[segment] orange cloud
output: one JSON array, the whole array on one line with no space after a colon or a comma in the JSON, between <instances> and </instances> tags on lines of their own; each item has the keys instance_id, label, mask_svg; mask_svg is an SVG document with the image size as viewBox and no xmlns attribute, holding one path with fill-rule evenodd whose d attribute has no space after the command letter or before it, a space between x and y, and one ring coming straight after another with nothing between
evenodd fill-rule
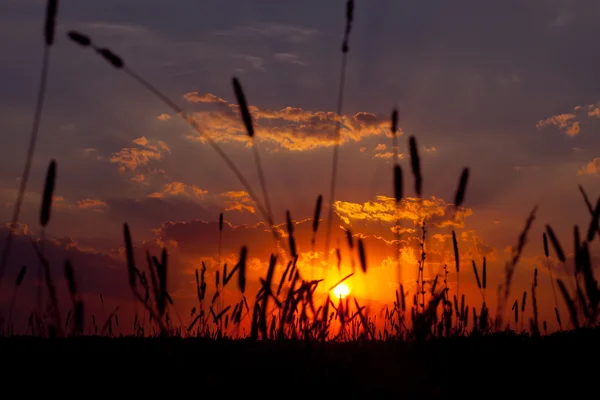
<instances>
[{"instance_id":1,"label":"orange cloud","mask_svg":"<svg viewBox=\"0 0 600 400\"><path fill-rule=\"evenodd\" d=\"M385 152L383 153L379 153L375 154L375 157L378 158L387 159L392 159L390 158L394 157L394 153L390 152ZM399 158L403 158L402 157L399 153Z\"/></svg>"},{"instance_id":2,"label":"orange cloud","mask_svg":"<svg viewBox=\"0 0 600 400\"><path fill-rule=\"evenodd\" d=\"M277 144L281 148L293 151L304 151L322 147L334 146L335 142L336 122L341 121L340 138L340 143L357 142L368 136L390 135L389 116L364 112L340 116L333 112L319 111L310 111L299 108L288 107L278 110L265 109L254 106L249 106L255 125L256 137L260 140ZM198 121L204 132L210 136L213 140L221 142L235 142L248 143L249 138L241 121L238 105L228 102L221 98L209 93L201 95L197 92L192 92L184 95L184 99L191 103L210 104L216 106L217 110L196 112L192 116ZM195 136L191 139L203 141L202 137Z\"/></svg>"},{"instance_id":3,"label":"orange cloud","mask_svg":"<svg viewBox=\"0 0 600 400\"><path fill-rule=\"evenodd\" d=\"M52 202L53 200L53 205L56 209L63 210L68 209L72 207L66 200L63 196L54 196Z\"/></svg>"},{"instance_id":4,"label":"orange cloud","mask_svg":"<svg viewBox=\"0 0 600 400\"><path fill-rule=\"evenodd\" d=\"M556 115L540 121L535 125L539 129L549 125L553 125L564 131L569 136L574 136L580 133L580 121L586 118L600 118L600 104L590 104L586 106L579 105L573 108L574 113L565 113Z\"/></svg>"},{"instance_id":5,"label":"orange cloud","mask_svg":"<svg viewBox=\"0 0 600 400\"><path fill-rule=\"evenodd\" d=\"M131 181L138 183L141 183L145 181L146 180L145 175L141 174L138 174L131 178Z\"/></svg>"},{"instance_id":6,"label":"orange cloud","mask_svg":"<svg viewBox=\"0 0 600 400\"><path fill-rule=\"evenodd\" d=\"M169 114L163 113L156 118L161 121L166 121L171 119L172 118Z\"/></svg>"},{"instance_id":7,"label":"orange cloud","mask_svg":"<svg viewBox=\"0 0 600 400\"><path fill-rule=\"evenodd\" d=\"M202 95L197 92L190 92L183 95L184 99L189 102L194 103L217 103L226 105L230 105L227 101L221 98L210 93L207 93Z\"/></svg>"},{"instance_id":8,"label":"orange cloud","mask_svg":"<svg viewBox=\"0 0 600 400\"><path fill-rule=\"evenodd\" d=\"M575 114L565 113L566 114L561 114L550 117L544 120L540 120L536 125L537 129L541 129L549 125L554 125L561 129L569 136L573 136L577 135L580 131L580 124L577 120Z\"/></svg>"},{"instance_id":9,"label":"orange cloud","mask_svg":"<svg viewBox=\"0 0 600 400\"><path fill-rule=\"evenodd\" d=\"M199 198L203 198L204 195L208 193L208 190L204 190L194 185L192 185L191 184L190 189L195 196Z\"/></svg>"},{"instance_id":10,"label":"orange cloud","mask_svg":"<svg viewBox=\"0 0 600 400\"><path fill-rule=\"evenodd\" d=\"M592 175L597 174L600 170L600 157L596 157L590 162L578 170L578 175Z\"/></svg>"},{"instance_id":11,"label":"orange cloud","mask_svg":"<svg viewBox=\"0 0 600 400\"><path fill-rule=\"evenodd\" d=\"M84 209L93 209L96 211L103 211L103 209L107 207L107 203L103 201L95 199L85 198L87 199L78 200L76 204L77 208Z\"/></svg>"},{"instance_id":12,"label":"orange cloud","mask_svg":"<svg viewBox=\"0 0 600 400\"><path fill-rule=\"evenodd\" d=\"M348 202L338 201L334 203L335 212L343 222L349 225L354 221L365 221L385 223L394 223L396 219L412 221L414 225L419 225L425 217L427 224L431 224L437 227L446 227L450 226L459 227L464 227L465 218L472 215L472 209L460 207L454 211L454 205L447 203L443 200L434 196L429 199L409 198L403 198L399 204L398 210L396 210L396 202L394 198L383 196L377 196L375 201L369 201L361 204Z\"/></svg>"},{"instance_id":13,"label":"orange cloud","mask_svg":"<svg viewBox=\"0 0 600 400\"><path fill-rule=\"evenodd\" d=\"M221 197L225 198L224 203L226 207L225 211L229 211L234 210L242 212L247 211L254 214L256 210L254 202L246 191L231 191L220 194Z\"/></svg>"},{"instance_id":14,"label":"orange cloud","mask_svg":"<svg viewBox=\"0 0 600 400\"><path fill-rule=\"evenodd\" d=\"M588 108L589 109L588 114L589 117L596 117L600 118L600 106L596 105L589 105Z\"/></svg>"},{"instance_id":15,"label":"orange cloud","mask_svg":"<svg viewBox=\"0 0 600 400\"><path fill-rule=\"evenodd\" d=\"M199 199L203 199L203 197L209 192L206 190L204 190L194 185L188 185L182 182L178 182L174 181L163 185L161 191L152 193L147 196L150 198L164 198L168 196L177 196L194 197Z\"/></svg>"},{"instance_id":16,"label":"orange cloud","mask_svg":"<svg viewBox=\"0 0 600 400\"><path fill-rule=\"evenodd\" d=\"M170 153L170 150L164 141L157 141L153 144L144 136L132 140L132 143L136 145L136 147L124 148L110 157L110 162L118 165L121 173L124 173L128 171L136 171L139 167L147 165L152 161L157 161L163 159L163 154L167 152ZM143 180L138 177L133 177L138 181Z\"/></svg>"}]
</instances>

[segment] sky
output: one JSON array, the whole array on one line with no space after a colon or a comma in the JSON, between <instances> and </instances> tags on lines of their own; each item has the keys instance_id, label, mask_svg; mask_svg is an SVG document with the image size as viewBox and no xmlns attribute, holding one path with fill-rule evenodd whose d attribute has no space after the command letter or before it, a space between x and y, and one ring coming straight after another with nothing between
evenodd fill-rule
<instances>
[{"instance_id":1,"label":"sky","mask_svg":"<svg viewBox=\"0 0 600 400\"><path fill-rule=\"evenodd\" d=\"M270 231L248 192L209 144L164 104L121 71L113 69L98 56L66 39L71 29L89 35L95 43L123 57L127 66L156 86L197 121L203 131L236 163L256 193L261 193L251 144L242 123L232 84L234 75L241 81L253 117L260 156L276 224L286 241L285 214L288 209L294 221L302 270L333 283L356 265L356 249L347 248L344 229L364 240L370 269L366 275L359 272L348 282L353 293L364 302L380 305L392 301L399 280L395 268L393 162L390 115L393 108L399 109L399 162L403 170L401 282L411 288L420 255L421 219L426 216L426 273L429 280L447 264L454 269L451 234L455 230L461 254L460 284L474 306L481 303L470 264L487 259L489 288L502 281L504 266L532 208L539 206L527 247L514 278L514 298L530 288L535 267L540 271L539 301L551 327L554 303L548 272L564 277L571 267L543 258L542 233L551 224L571 261L574 224L586 233L590 217L577 185L582 185L595 205L600 169L600 104L599 55L594 46L599 33L600 3L592 0L424 1L357 1L349 46L344 102L341 117L336 112L345 12L345 1L229 0L166 0L86 1L61 0L56 42L52 49L47 96L36 154L6 280L12 282L22 264L30 266L25 285L34 285L37 260L28 238L40 239L39 210L46 169L51 159L58 161L57 185L45 251L59 281L65 260L72 260L83 291L96 302L99 293L111 307L129 302L122 236L123 223L129 223L141 263L146 248L156 254L165 246L170 253L169 282L172 297L184 311L195 303L194 272L204 260L213 276L219 262L236 263L242 245L247 245L255 290L276 247ZM0 3L0 53L6 56L0 66L0 117L3 122L0 140L2 238L7 234L25 158L42 61L44 0L10 0ZM323 268L336 119L341 118L341 142L331 247L342 251L342 272L334 266ZM408 151L408 137L416 137L424 177L422 201L415 198ZM455 211L452 203L462 169L471 168L464 206ZM324 207L315 249L311 249L312 223L317 195L324 195ZM32 306L32 296L23 295L17 308L26 316ZM219 257L218 216L222 211L226 223ZM1 297L6 304L12 295L5 290ZM456 273L453 269L448 284L455 285Z\"/></svg>"}]
</instances>

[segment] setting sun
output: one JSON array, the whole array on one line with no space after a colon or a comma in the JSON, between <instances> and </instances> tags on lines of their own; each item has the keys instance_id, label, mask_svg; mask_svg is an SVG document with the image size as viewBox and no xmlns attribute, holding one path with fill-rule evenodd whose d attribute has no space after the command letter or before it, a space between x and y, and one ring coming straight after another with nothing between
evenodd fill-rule
<instances>
[{"instance_id":1,"label":"setting sun","mask_svg":"<svg viewBox=\"0 0 600 400\"><path fill-rule=\"evenodd\" d=\"M346 297L350 292L350 288L345 284L343 283L338 284L333 290L334 295L338 298L342 299Z\"/></svg>"}]
</instances>

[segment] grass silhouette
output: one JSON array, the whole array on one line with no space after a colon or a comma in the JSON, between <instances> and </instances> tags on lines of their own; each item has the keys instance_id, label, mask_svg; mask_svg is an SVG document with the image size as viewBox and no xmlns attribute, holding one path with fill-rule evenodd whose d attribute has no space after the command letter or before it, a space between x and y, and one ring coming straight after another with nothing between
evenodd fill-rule
<instances>
[{"instance_id":1,"label":"grass silhouette","mask_svg":"<svg viewBox=\"0 0 600 400\"><path fill-rule=\"evenodd\" d=\"M21 179L8 234L5 242L0 260L0 290L6 267L10 257L13 238L13 230L19 218L29 178L35 152L46 95L46 91L50 62L51 48L55 39L55 28L58 11L58 0L48 0L47 4L44 28L44 40L45 44L43 52L43 58L40 76L40 81L34 115L33 122L24 169Z\"/></svg>"}]
</instances>

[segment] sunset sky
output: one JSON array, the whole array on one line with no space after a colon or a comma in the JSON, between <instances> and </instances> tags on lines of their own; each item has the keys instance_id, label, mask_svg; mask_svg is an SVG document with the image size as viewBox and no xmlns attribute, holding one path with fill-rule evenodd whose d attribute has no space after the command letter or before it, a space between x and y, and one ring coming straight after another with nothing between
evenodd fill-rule
<instances>
[{"instance_id":1,"label":"sunset sky","mask_svg":"<svg viewBox=\"0 0 600 400\"><path fill-rule=\"evenodd\" d=\"M198 121L203 130L226 151L260 194L253 155L236 104L231 80L234 75L241 81L254 118L256 136L276 220L284 233L286 209L295 221L301 266L321 265L326 221L321 221L315 255L310 252L311 227L317 195L324 195L323 218L327 217L345 1L231 0L130 0L60 1L57 38L52 54L47 97L34 164L7 277L11 285L21 265L31 265L26 281L32 286L38 261L26 236L39 237L39 206L47 165L52 158L58 162L58 178L52 218L46 234L52 241L45 249L60 279L64 261L71 258L82 287L91 297L99 293L114 305L130 300L123 256L122 223L129 223L136 246L157 252L164 245L170 250L170 291L186 308L195 302L194 271L205 260L212 274L218 258L218 215L223 211L226 222L222 259L235 264L242 245L248 245L253 283L264 273L275 244L251 198L217 154L181 119L129 77L65 38L68 30L78 30L123 57L128 66L157 86ZM600 54L596 50L600 4L597 0L419 1L357 1L350 42L332 246L342 249L344 272L352 269L343 227L365 240L369 269L367 276L357 273L348 284L363 301L382 303L392 300L398 279L394 268L391 110L399 108L401 164L405 177L403 209L403 283L413 287L419 248L419 218L428 215L426 275L430 279L446 262L454 272L451 233L455 229L462 254L461 284L474 305L480 305L471 267L472 258L481 269L483 255L488 259L489 298L503 277L503 267L531 209L540 205L526 252L515 276L514 298L530 288L534 267L539 267L541 314L553 325L551 284L543 260L542 233L546 223L554 228L571 260L575 223L585 235L590 218L577 185L582 185L595 205L600 177ZM43 48L44 0L10 0L0 3L0 88L0 141L2 242L13 210L30 133ZM415 200L407 141L412 134L418 141L424 179L424 205ZM454 217L452 203L462 168L472 169L464 206ZM21 309L28 314L32 303L23 298ZM550 260L559 277L565 268ZM330 280L341 277L333 267Z\"/></svg>"}]
</instances>

